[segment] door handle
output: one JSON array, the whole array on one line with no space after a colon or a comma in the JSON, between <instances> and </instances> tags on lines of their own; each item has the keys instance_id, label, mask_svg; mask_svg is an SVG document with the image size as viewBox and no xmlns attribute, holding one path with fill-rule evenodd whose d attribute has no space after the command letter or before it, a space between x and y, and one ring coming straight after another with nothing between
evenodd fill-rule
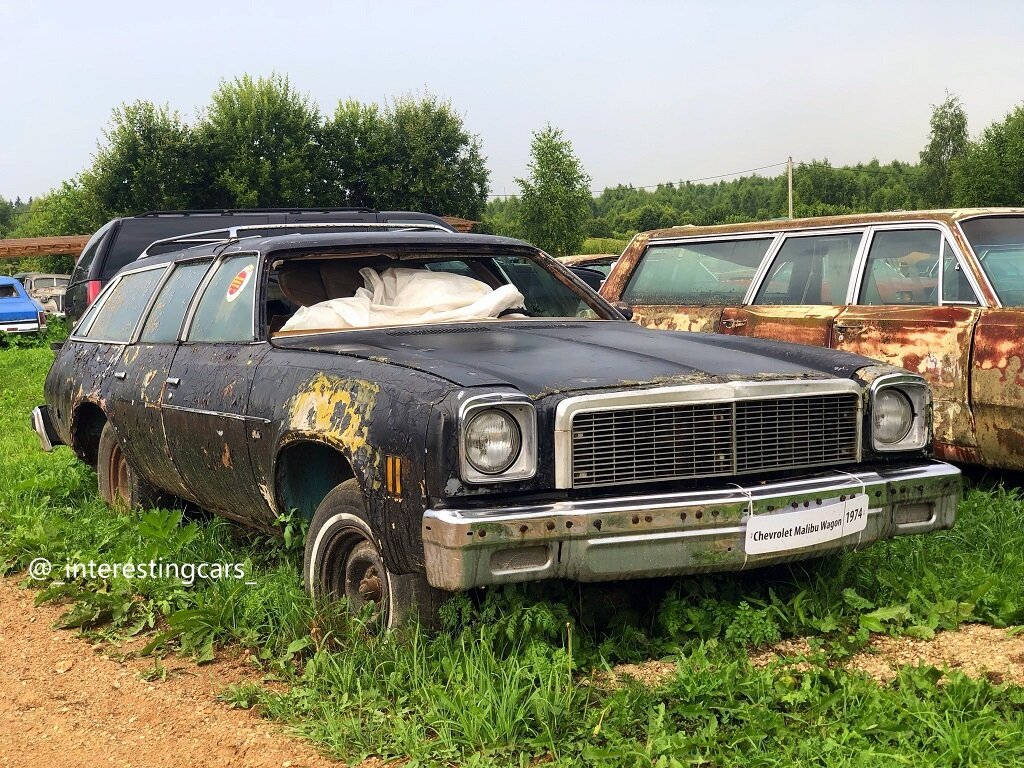
<instances>
[{"instance_id":1,"label":"door handle","mask_svg":"<svg viewBox=\"0 0 1024 768\"><path fill-rule=\"evenodd\" d=\"M176 377L169 377L165 379L166 384L173 387L177 387L180 383L180 379Z\"/></svg>"},{"instance_id":2,"label":"door handle","mask_svg":"<svg viewBox=\"0 0 1024 768\"><path fill-rule=\"evenodd\" d=\"M113 374L116 379L120 380L124 380L126 377L126 372L122 371L118 371Z\"/></svg>"},{"instance_id":3,"label":"door handle","mask_svg":"<svg viewBox=\"0 0 1024 768\"><path fill-rule=\"evenodd\" d=\"M857 331L864 330L865 325L861 324L847 324L837 323L835 327L839 331Z\"/></svg>"},{"instance_id":4,"label":"door handle","mask_svg":"<svg viewBox=\"0 0 1024 768\"><path fill-rule=\"evenodd\" d=\"M727 319L722 321L722 326L729 329L741 327L748 325L746 320Z\"/></svg>"}]
</instances>

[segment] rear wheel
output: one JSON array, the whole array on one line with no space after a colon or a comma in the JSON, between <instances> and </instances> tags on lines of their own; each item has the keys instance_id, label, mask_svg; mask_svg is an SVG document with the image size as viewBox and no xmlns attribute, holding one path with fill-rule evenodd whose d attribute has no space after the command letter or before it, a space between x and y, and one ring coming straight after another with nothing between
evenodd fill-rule
<instances>
[{"instance_id":1,"label":"rear wheel","mask_svg":"<svg viewBox=\"0 0 1024 768\"><path fill-rule=\"evenodd\" d=\"M99 494L110 507L125 509L144 509L166 505L167 498L161 491L150 484L134 469L124 454L116 433L110 422L105 422L100 437L97 455L97 473Z\"/></svg>"},{"instance_id":2,"label":"rear wheel","mask_svg":"<svg viewBox=\"0 0 1024 768\"><path fill-rule=\"evenodd\" d=\"M372 622L381 628L392 629L399 627L411 617L430 629L437 624L437 608L448 594L430 586L423 573L397 574L389 570L382 555L379 543L367 519L363 497L357 479L350 479L329 492L317 509L311 522L305 546L303 573L307 590L315 597L324 596L335 600L345 598L351 612L360 613L369 607Z\"/></svg>"}]
</instances>

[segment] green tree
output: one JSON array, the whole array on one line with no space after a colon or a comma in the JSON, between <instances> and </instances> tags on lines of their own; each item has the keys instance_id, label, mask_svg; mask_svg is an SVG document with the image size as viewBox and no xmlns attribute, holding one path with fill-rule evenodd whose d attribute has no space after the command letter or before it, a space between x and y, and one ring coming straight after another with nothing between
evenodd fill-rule
<instances>
[{"instance_id":1,"label":"green tree","mask_svg":"<svg viewBox=\"0 0 1024 768\"><path fill-rule=\"evenodd\" d=\"M211 202L216 206L235 207L311 206L315 204L314 189L324 172L318 137L321 125L319 111L307 96L296 91L285 76L275 75L255 80L246 75L231 82L223 82L212 96L211 104L198 128L201 144L210 165L214 189Z\"/></svg>"},{"instance_id":2,"label":"green tree","mask_svg":"<svg viewBox=\"0 0 1024 768\"><path fill-rule=\"evenodd\" d=\"M418 101L410 96L395 99L383 109L353 101L340 102L332 119L325 125L322 142L326 159L328 184L347 204L386 209L408 209L478 219L484 210L489 176L478 137L467 132L460 117L449 103L428 95Z\"/></svg>"},{"instance_id":3,"label":"green tree","mask_svg":"<svg viewBox=\"0 0 1024 768\"><path fill-rule=\"evenodd\" d=\"M941 207L950 205L953 198L952 165L967 153L969 145L966 114L957 96L947 93L947 98L941 105L933 106L928 144L920 154L922 191L922 196L926 204Z\"/></svg>"},{"instance_id":4,"label":"green tree","mask_svg":"<svg viewBox=\"0 0 1024 768\"><path fill-rule=\"evenodd\" d=\"M989 126L978 141L970 145L965 154L952 164L953 202L959 206L1018 206L1024 203L1024 105L1010 112L1005 119Z\"/></svg>"},{"instance_id":5,"label":"green tree","mask_svg":"<svg viewBox=\"0 0 1024 768\"><path fill-rule=\"evenodd\" d=\"M516 179L522 190L520 210L522 229L526 237L537 245L555 256L569 255L578 251L584 240L587 223L591 216L592 195L589 189L590 178L575 155L570 141L564 137L562 131L548 124L541 130L534 132L531 144L531 161L528 166L529 179Z\"/></svg>"},{"instance_id":6,"label":"green tree","mask_svg":"<svg viewBox=\"0 0 1024 768\"><path fill-rule=\"evenodd\" d=\"M110 125L104 132L105 143L100 146L95 156L88 182L99 204L109 213L109 217L135 214L152 209L180 209L202 207L207 203L209 184L208 167L197 146L192 129L166 106L157 106L145 100L115 108Z\"/></svg>"}]
</instances>

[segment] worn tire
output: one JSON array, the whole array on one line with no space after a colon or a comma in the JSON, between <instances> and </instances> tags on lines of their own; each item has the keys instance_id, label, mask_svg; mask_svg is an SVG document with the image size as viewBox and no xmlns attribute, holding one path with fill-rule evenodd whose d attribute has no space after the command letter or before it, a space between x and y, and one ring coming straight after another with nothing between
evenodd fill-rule
<instances>
[{"instance_id":1,"label":"worn tire","mask_svg":"<svg viewBox=\"0 0 1024 768\"><path fill-rule=\"evenodd\" d=\"M373 622L382 629L397 629L413 618L427 629L435 628L438 621L438 609L448 594L429 585L424 573L395 574L385 564L379 539L368 521L363 496L357 479L349 479L331 490L319 505L310 524L305 545L303 575L307 591L314 597L347 598L350 611L358 614L369 603L376 604L371 613Z\"/></svg>"},{"instance_id":2,"label":"worn tire","mask_svg":"<svg viewBox=\"0 0 1024 768\"><path fill-rule=\"evenodd\" d=\"M124 455L115 431L110 422L106 422L103 427L98 445L96 470L97 474L99 495L112 508L132 510L166 506L168 497L141 477Z\"/></svg>"}]
</instances>

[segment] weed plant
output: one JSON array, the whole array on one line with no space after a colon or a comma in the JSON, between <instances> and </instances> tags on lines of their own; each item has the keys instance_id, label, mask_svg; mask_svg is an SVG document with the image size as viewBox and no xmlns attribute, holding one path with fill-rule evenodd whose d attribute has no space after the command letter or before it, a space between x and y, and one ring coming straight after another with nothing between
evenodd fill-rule
<instances>
[{"instance_id":1,"label":"weed plant","mask_svg":"<svg viewBox=\"0 0 1024 768\"><path fill-rule=\"evenodd\" d=\"M36 599L64 601L62 624L117 640L143 634L155 658L150 679L165 678L158 655L175 650L208 662L225 643L242 644L260 657L265 673L287 683L284 690L248 684L225 692L224 699L286 722L331 753L353 761L370 754L411 759L408 765L532 765L541 760L560 765L640 766L725 765L1018 765L1024 763L1024 691L925 667L904 669L894 683L883 687L834 663L879 632L927 637L970 620L1005 626L1024 623L1024 498L1013 488L974 488L966 495L955 530L885 542L861 552L741 574L585 586L551 582L457 595L442 609L443 631L428 635L415 626L379 637L339 605L313 603L303 592L298 570L304 525L293 518L281 519L281 537L246 532L224 521L166 509L126 515L109 510L97 499L95 475L65 448L44 455L27 423L53 353L40 347L0 350L0 572L20 575L35 557L48 557L55 569ZM178 579L75 578L61 585L64 563L103 562L244 562L247 578L185 583ZM807 636L816 652L804 672L788 667L753 668L746 650L795 635ZM660 686L608 685L599 673L618 662L671 658L678 672Z\"/></svg>"}]
</instances>

